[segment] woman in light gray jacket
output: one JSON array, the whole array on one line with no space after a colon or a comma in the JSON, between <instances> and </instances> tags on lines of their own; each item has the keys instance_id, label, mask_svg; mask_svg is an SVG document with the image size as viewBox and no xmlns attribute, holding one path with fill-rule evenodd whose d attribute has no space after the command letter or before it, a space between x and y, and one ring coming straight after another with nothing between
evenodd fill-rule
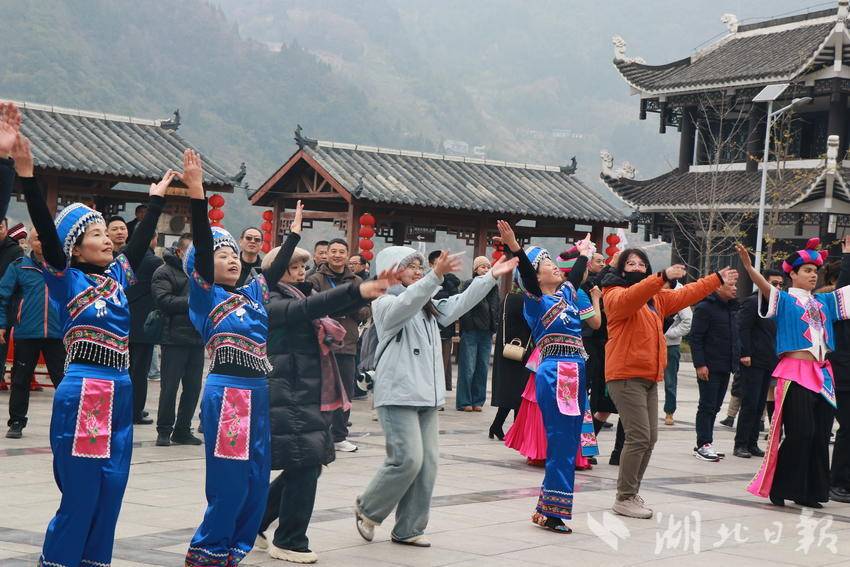
<instances>
[{"instance_id":1,"label":"woman in light gray jacket","mask_svg":"<svg viewBox=\"0 0 850 567\"><path fill-rule=\"evenodd\" d=\"M374 386L374 402L386 439L387 459L356 502L356 525L361 536L368 541L373 540L374 530L397 506L395 525L391 535L393 542L424 547L431 546L423 534L428 521L431 497L436 477L438 458L438 409L445 404L445 385L439 325L448 326L481 301L496 284L500 276L513 270L517 262L500 259L487 274L475 279L462 294L439 300L431 299L439 290L445 274L461 269L460 255L442 254L428 274L423 276L425 258L413 248L394 246L383 250L376 258L377 272L397 266L400 284L389 289L386 295L372 302L373 321L378 335L376 376Z\"/></svg>"}]
</instances>

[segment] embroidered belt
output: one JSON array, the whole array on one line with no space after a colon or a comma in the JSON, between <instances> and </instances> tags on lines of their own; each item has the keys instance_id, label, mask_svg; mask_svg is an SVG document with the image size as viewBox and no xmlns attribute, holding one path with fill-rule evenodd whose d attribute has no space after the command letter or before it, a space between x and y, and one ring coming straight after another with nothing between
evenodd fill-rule
<instances>
[{"instance_id":1,"label":"embroidered belt","mask_svg":"<svg viewBox=\"0 0 850 567\"><path fill-rule=\"evenodd\" d=\"M542 337L537 343L542 358L551 357L577 356L586 360L588 356L585 350L581 337L563 334L552 334Z\"/></svg>"},{"instance_id":2,"label":"embroidered belt","mask_svg":"<svg viewBox=\"0 0 850 567\"><path fill-rule=\"evenodd\" d=\"M212 360L210 371L214 371L217 362L224 363L233 363L264 373L269 373L273 368L266 355L266 342L258 343L241 335L230 333L219 333L211 337L207 342L206 347L209 355Z\"/></svg>"},{"instance_id":3,"label":"embroidered belt","mask_svg":"<svg viewBox=\"0 0 850 567\"><path fill-rule=\"evenodd\" d=\"M73 359L83 359L90 362L123 370L129 368L129 336L119 336L97 327L89 326L76 326L68 330L64 337L64 343L66 350L65 371Z\"/></svg>"}]
</instances>

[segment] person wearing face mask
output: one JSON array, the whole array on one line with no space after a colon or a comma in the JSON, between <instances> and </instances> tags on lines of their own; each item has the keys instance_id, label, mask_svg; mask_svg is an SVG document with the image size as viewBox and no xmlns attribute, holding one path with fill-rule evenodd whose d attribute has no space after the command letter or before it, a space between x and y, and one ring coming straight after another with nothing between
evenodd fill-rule
<instances>
[{"instance_id":1,"label":"person wearing face mask","mask_svg":"<svg viewBox=\"0 0 850 567\"><path fill-rule=\"evenodd\" d=\"M769 444L760 469L747 488L751 494L768 498L775 506L784 506L784 500L789 499L804 507L819 508L829 500L829 442L836 405L834 374L827 354L834 349L835 339L833 326L835 322L850 319L850 286L844 286L827 293L813 293L818 281L818 273L827 252L818 250L820 239L814 238L808 241L805 248L789 255L781 266L792 282L787 292L778 289L753 268L748 250L741 244L737 245L741 262L762 296L767 296L767 311L759 313L760 317L777 319L776 351L780 361L772 372L777 381L774 413ZM784 439L780 440L779 427L784 428Z\"/></svg>"},{"instance_id":2,"label":"person wearing face mask","mask_svg":"<svg viewBox=\"0 0 850 567\"><path fill-rule=\"evenodd\" d=\"M318 557L309 547L307 531L313 509L321 469L335 460L335 450L328 420L335 410L347 407L349 403L334 356L344 329L328 315L361 307L382 294L393 281L391 273L381 274L373 281L345 283L323 292L316 292L310 283L305 282L306 266L310 261L309 251L295 247L287 270L276 284L270 284L271 297L267 307L270 325L268 350L273 369L269 375L272 469L282 471L270 486L266 509L257 538L257 547L266 548L271 557L298 563L314 563ZM301 231L301 207L299 202L288 241ZM264 273L272 264L281 248L274 248L263 259ZM279 524L273 535L264 533L276 518Z\"/></svg>"},{"instance_id":3,"label":"person wearing face mask","mask_svg":"<svg viewBox=\"0 0 850 567\"><path fill-rule=\"evenodd\" d=\"M546 470L535 512L532 517L533 523L557 533L568 534L572 531L563 520L572 518L576 461L579 451L584 416L589 414L589 400L585 367L587 356L581 337L581 325L584 320L597 329L601 323L599 301L601 294L597 288L592 291L593 301L580 287L585 278L588 259L592 257L594 248L588 236L576 245L577 255L561 262L567 277L544 249L532 245L526 251L521 248L510 225L504 221L497 221L502 241L519 260L514 279L525 294L523 312L536 346L536 394L547 437Z\"/></svg>"},{"instance_id":4,"label":"person wearing face mask","mask_svg":"<svg viewBox=\"0 0 850 567\"><path fill-rule=\"evenodd\" d=\"M639 494L640 484L649 462L657 437L658 417L658 382L663 381L667 351L663 328L665 318L701 300L724 284L735 285L738 272L728 267L675 290L663 289L666 282L682 278L687 274L683 265L673 265L653 275L648 256L643 250L632 248L621 252L615 269L604 276L602 283L609 338L606 344L606 386L617 407L625 432L625 443L621 453L614 512L629 517L648 519L654 514Z\"/></svg>"},{"instance_id":5,"label":"person wearing face mask","mask_svg":"<svg viewBox=\"0 0 850 567\"><path fill-rule=\"evenodd\" d=\"M372 303L373 319L379 341L375 355L377 362L374 386L374 402L385 436L387 459L355 503L356 528L365 540L372 541L375 528L396 508L396 522L390 538L396 543L429 548L430 543L423 534L427 524L439 458L438 409L445 404L445 381L438 324L449 325L482 300L496 285L498 278L514 269L517 260L499 259L488 274L478 277L463 293L444 299L433 299L446 273L459 271L461 264L460 255L443 252L428 273L423 275L426 264L423 255L410 247L392 246L382 250L375 259L378 273L394 268L398 269L400 283Z\"/></svg>"},{"instance_id":6,"label":"person wearing face mask","mask_svg":"<svg viewBox=\"0 0 850 567\"><path fill-rule=\"evenodd\" d=\"M43 277L52 299L65 308L59 312L67 353L65 375L54 395L50 434L54 473L62 498L58 510L48 526L39 565L110 565L115 527L128 477L132 446L132 386L128 375L130 314L124 289L134 282L134 271L141 264L162 209L166 190L176 174L169 169L158 184L151 184L149 208L123 252L113 259L113 242L108 238L106 224L102 215L80 203L71 204L56 215L55 223L33 176L33 162L28 140L19 134L13 152L18 175L21 179L28 210L41 242L44 261Z\"/></svg>"},{"instance_id":7,"label":"person wearing face mask","mask_svg":"<svg viewBox=\"0 0 850 567\"><path fill-rule=\"evenodd\" d=\"M181 179L188 188L192 218L193 245L185 256L183 266L189 278L189 314L191 322L204 340L211 362L202 396L201 417L205 439L207 508L202 522L192 538L185 560L186 567L239 564L253 547L266 504L271 460L270 451L268 391L267 375L272 369L266 354L268 318L265 306L270 294L265 280L278 281L286 270L297 238L289 239L292 244L278 255L264 274L258 274L244 285L237 287L241 272L239 246L228 231L209 225L201 159L193 150L184 152L184 170Z\"/></svg>"}]
</instances>

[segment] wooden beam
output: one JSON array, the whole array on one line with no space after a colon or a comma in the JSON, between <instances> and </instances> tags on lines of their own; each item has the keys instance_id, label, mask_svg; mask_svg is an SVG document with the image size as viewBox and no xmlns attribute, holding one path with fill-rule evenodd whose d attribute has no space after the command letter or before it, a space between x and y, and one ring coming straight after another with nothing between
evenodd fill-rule
<instances>
[{"instance_id":1,"label":"wooden beam","mask_svg":"<svg viewBox=\"0 0 850 567\"><path fill-rule=\"evenodd\" d=\"M278 246L282 244L281 240L279 236L280 222L280 215L282 208L280 201L275 201L273 205L272 234L272 247Z\"/></svg>"},{"instance_id":2,"label":"wooden beam","mask_svg":"<svg viewBox=\"0 0 850 567\"><path fill-rule=\"evenodd\" d=\"M304 210L301 217L305 220L334 221L339 220L346 220L348 217L348 212L344 211L343 212L323 211L310 211ZM290 220L294 219L294 212L284 212L282 218L286 220Z\"/></svg>"},{"instance_id":3,"label":"wooden beam","mask_svg":"<svg viewBox=\"0 0 850 567\"><path fill-rule=\"evenodd\" d=\"M349 254L351 255L359 252L359 247L359 206L355 202L349 203L347 214L346 233L346 237L349 247Z\"/></svg>"}]
</instances>

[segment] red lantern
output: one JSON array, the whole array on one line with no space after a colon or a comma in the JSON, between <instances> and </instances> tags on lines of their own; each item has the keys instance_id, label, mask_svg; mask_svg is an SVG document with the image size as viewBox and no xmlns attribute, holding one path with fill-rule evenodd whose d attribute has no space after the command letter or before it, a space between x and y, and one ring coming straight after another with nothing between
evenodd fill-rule
<instances>
[{"instance_id":1,"label":"red lantern","mask_svg":"<svg viewBox=\"0 0 850 567\"><path fill-rule=\"evenodd\" d=\"M224 198L219 194L213 194L209 199L209 205L215 208L221 208L225 203Z\"/></svg>"},{"instance_id":2,"label":"red lantern","mask_svg":"<svg viewBox=\"0 0 850 567\"><path fill-rule=\"evenodd\" d=\"M369 213L364 213L359 219L360 225L373 226L376 224L375 217Z\"/></svg>"},{"instance_id":3,"label":"red lantern","mask_svg":"<svg viewBox=\"0 0 850 567\"><path fill-rule=\"evenodd\" d=\"M611 233L613 234L609 234L606 238L606 243L612 246L616 246L620 242L620 238L617 234Z\"/></svg>"},{"instance_id":4,"label":"red lantern","mask_svg":"<svg viewBox=\"0 0 850 567\"><path fill-rule=\"evenodd\" d=\"M270 222L266 221L261 224L261 227L262 231L271 232L272 228L272 224Z\"/></svg>"},{"instance_id":5,"label":"red lantern","mask_svg":"<svg viewBox=\"0 0 850 567\"><path fill-rule=\"evenodd\" d=\"M271 210L265 210L267 211L263 211L262 216L263 220L268 221L270 221L269 222L273 220L273 211Z\"/></svg>"},{"instance_id":6,"label":"red lantern","mask_svg":"<svg viewBox=\"0 0 850 567\"><path fill-rule=\"evenodd\" d=\"M360 237L370 239L374 237L375 233L374 229L370 226L365 225L360 227L359 234Z\"/></svg>"},{"instance_id":7,"label":"red lantern","mask_svg":"<svg viewBox=\"0 0 850 567\"><path fill-rule=\"evenodd\" d=\"M272 236L270 232L263 232L262 237L264 242L271 242Z\"/></svg>"},{"instance_id":8,"label":"red lantern","mask_svg":"<svg viewBox=\"0 0 850 567\"><path fill-rule=\"evenodd\" d=\"M359 243L359 247L361 251L371 250L374 248L374 244L371 240L367 239L360 239Z\"/></svg>"},{"instance_id":9,"label":"red lantern","mask_svg":"<svg viewBox=\"0 0 850 567\"><path fill-rule=\"evenodd\" d=\"M223 211L217 208L214 208L208 211L208 216L211 221L220 222L224 217Z\"/></svg>"},{"instance_id":10,"label":"red lantern","mask_svg":"<svg viewBox=\"0 0 850 567\"><path fill-rule=\"evenodd\" d=\"M370 250L364 250L360 252L360 254L361 258L366 260L367 261L371 261L374 257L374 253Z\"/></svg>"},{"instance_id":11,"label":"red lantern","mask_svg":"<svg viewBox=\"0 0 850 567\"><path fill-rule=\"evenodd\" d=\"M264 242L261 247L261 249L263 253L267 253L270 251L271 247L271 246L270 242Z\"/></svg>"},{"instance_id":12,"label":"red lantern","mask_svg":"<svg viewBox=\"0 0 850 567\"><path fill-rule=\"evenodd\" d=\"M492 255L492 259L495 261L497 261L503 256L503 252L499 250L496 250Z\"/></svg>"}]
</instances>

